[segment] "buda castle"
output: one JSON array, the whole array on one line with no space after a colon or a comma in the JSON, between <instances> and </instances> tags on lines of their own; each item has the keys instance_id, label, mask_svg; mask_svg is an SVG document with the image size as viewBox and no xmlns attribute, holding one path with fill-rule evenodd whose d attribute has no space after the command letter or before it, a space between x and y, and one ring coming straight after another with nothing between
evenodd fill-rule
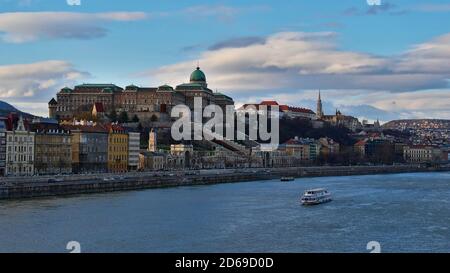
<instances>
[{"instance_id":1,"label":"buda castle","mask_svg":"<svg viewBox=\"0 0 450 273\"><path fill-rule=\"evenodd\" d=\"M202 97L203 108L211 104L219 105L223 110L228 105L234 105L234 100L230 97L221 93L215 92L208 88L205 73L198 67L191 73L189 83L184 83L179 85L174 88L168 85L164 85L157 87L141 87L133 85L126 86L125 89L113 84L84 84L75 86L73 89L68 87L62 88L57 94L57 99L52 98L49 103L49 117L54 119L69 120L82 113L93 113L100 115L108 115L114 111L118 113L125 111L130 118L135 115L141 120L166 121L171 121L170 114L173 107L180 104L184 104L193 109L194 103L194 97Z\"/></svg>"}]
</instances>

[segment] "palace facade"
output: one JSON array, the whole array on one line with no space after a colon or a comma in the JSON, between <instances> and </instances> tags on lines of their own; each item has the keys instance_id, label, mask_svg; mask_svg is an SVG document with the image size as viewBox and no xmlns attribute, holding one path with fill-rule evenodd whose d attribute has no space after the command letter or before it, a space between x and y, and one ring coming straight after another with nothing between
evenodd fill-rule
<instances>
[{"instance_id":1,"label":"palace facade","mask_svg":"<svg viewBox=\"0 0 450 273\"><path fill-rule=\"evenodd\" d=\"M175 105L184 104L188 106L192 109L194 105L194 97L201 97L203 102L203 107L211 104L215 104L225 109L226 105L235 105L232 98L221 93L215 92L208 88L205 74L198 67L191 74L189 83L184 83L179 85L174 88L168 85L164 85L157 87L139 87L135 85L130 85L124 88L118 86L113 84L84 84L78 85L73 88L66 87L60 90L57 94L57 98L52 98L49 103L49 117L57 119L69 120L82 113L97 113L99 108L107 115L114 111L118 114L123 111L127 112L129 117L136 115L141 120L164 121L171 121L170 112Z\"/></svg>"}]
</instances>

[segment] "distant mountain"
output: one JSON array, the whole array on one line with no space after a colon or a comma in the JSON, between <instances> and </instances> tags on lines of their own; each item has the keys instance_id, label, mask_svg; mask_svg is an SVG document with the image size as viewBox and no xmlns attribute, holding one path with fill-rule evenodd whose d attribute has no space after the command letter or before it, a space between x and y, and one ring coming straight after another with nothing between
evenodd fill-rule
<instances>
[{"instance_id":1,"label":"distant mountain","mask_svg":"<svg viewBox=\"0 0 450 273\"><path fill-rule=\"evenodd\" d=\"M3 101L0 101L0 111L10 111L8 112L18 111L17 109L8 103Z\"/></svg>"},{"instance_id":2,"label":"distant mountain","mask_svg":"<svg viewBox=\"0 0 450 273\"><path fill-rule=\"evenodd\" d=\"M16 112L21 114L25 117L33 117L35 116L25 112L23 112L19 110L13 106L6 102L2 101L0 101L0 116L4 116L7 115L12 112Z\"/></svg>"},{"instance_id":3,"label":"distant mountain","mask_svg":"<svg viewBox=\"0 0 450 273\"><path fill-rule=\"evenodd\" d=\"M383 128L388 129L396 129L400 130L409 129L450 129L450 120L440 119L407 119L403 120L395 120L388 122L383 125Z\"/></svg>"}]
</instances>

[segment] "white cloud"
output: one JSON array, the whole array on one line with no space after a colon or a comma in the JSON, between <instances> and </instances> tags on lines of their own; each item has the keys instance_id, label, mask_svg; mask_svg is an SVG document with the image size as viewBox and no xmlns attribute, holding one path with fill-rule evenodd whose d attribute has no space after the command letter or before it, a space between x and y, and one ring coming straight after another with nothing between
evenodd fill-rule
<instances>
[{"instance_id":1,"label":"white cloud","mask_svg":"<svg viewBox=\"0 0 450 273\"><path fill-rule=\"evenodd\" d=\"M27 64L20 64L0 66L0 99L9 101L34 102L45 102L56 93L55 91L61 88L61 86L74 84L76 80L89 76L88 73L76 70L70 63L63 61L53 60Z\"/></svg>"},{"instance_id":2,"label":"white cloud","mask_svg":"<svg viewBox=\"0 0 450 273\"><path fill-rule=\"evenodd\" d=\"M222 42L225 46L211 47L200 55L198 59L212 89L218 89L233 96L238 103L258 102L263 99L275 99L283 103L314 108L318 89L323 89L327 102L328 112L337 107L360 118L380 119L385 120L396 118L450 118L450 91L449 87L450 69L450 33L411 47L411 49L400 54L391 56L378 56L370 53L346 51L339 48L335 43L336 34L328 32L321 33L282 32L258 39L253 38L249 43ZM196 60L169 65L147 72L157 82L166 82L175 85L188 80L189 72L193 70Z\"/></svg>"},{"instance_id":3,"label":"white cloud","mask_svg":"<svg viewBox=\"0 0 450 273\"><path fill-rule=\"evenodd\" d=\"M10 13L0 13L0 29L1 37L5 42L20 43L35 41L41 39L56 39L61 38L90 39L105 36L108 30L104 27L104 23L117 21L120 22L142 20L147 18L147 14L140 12L120 12L98 13L55 12L12 12Z\"/></svg>"},{"instance_id":4,"label":"white cloud","mask_svg":"<svg viewBox=\"0 0 450 273\"><path fill-rule=\"evenodd\" d=\"M444 74L450 75L450 62L448 61L450 57L450 33L447 33L432 40L418 45L413 46L411 50L407 51L402 57L399 64L395 68L394 72L412 73L416 74L419 73L424 73L429 74L433 73L437 75Z\"/></svg>"},{"instance_id":5,"label":"white cloud","mask_svg":"<svg viewBox=\"0 0 450 273\"><path fill-rule=\"evenodd\" d=\"M335 33L326 32L320 33L282 32L265 37L264 42L244 44L237 47L233 46L214 48L203 52L198 59L208 78L211 85L227 92L251 92L256 90L292 88L296 90L301 89L345 89L386 90L398 92L402 92L433 88L444 88L448 86L447 78L450 73L450 62L446 61L450 56L450 34L444 35L429 42L417 45L407 52L394 56L377 56L369 53L340 50L335 44ZM168 82L175 84L186 80L186 72L192 70L196 62L195 60L165 66L147 73L160 82Z\"/></svg>"}]
</instances>

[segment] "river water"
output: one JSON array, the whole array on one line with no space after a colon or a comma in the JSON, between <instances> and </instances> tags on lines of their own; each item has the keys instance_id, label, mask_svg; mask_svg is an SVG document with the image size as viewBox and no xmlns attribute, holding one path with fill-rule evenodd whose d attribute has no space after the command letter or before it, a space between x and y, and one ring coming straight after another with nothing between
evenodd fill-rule
<instances>
[{"instance_id":1,"label":"river water","mask_svg":"<svg viewBox=\"0 0 450 273\"><path fill-rule=\"evenodd\" d=\"M450 173L422 173L337 177L302 178L292 182L280 182L276 180L202 186L196 186L76 196L15 201L0 201L0 252L68 252L65 245L70 241L80 242L82 252L369 252L366 248L368 241L378 241L382 252L450 252ZM325 187L332 192L334 200L329 203L305 208L299 204L299 197L304 190L316 187Z\"/></svg>"}]
</instances>

